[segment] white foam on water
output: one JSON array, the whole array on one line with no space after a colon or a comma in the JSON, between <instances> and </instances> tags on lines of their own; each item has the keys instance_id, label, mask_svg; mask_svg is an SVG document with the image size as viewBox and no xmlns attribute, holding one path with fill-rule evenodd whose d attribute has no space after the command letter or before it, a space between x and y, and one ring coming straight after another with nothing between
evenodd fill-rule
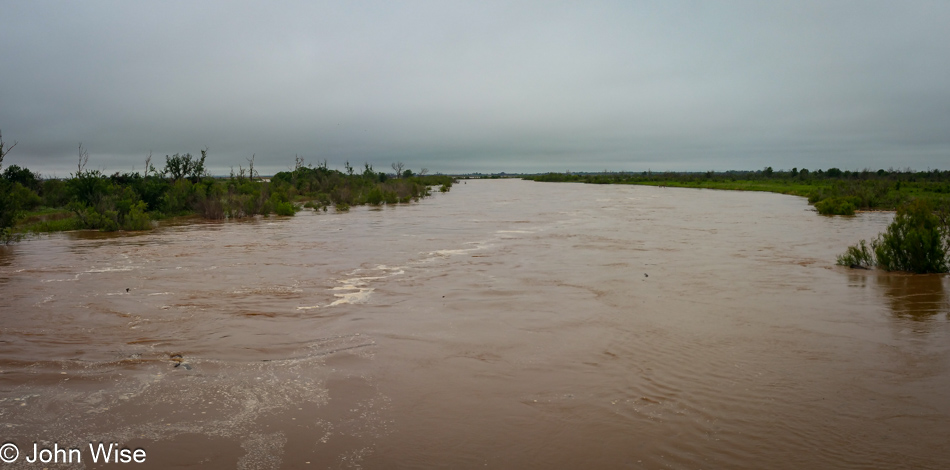
<instances>
[{"instance_id":1,"label":"white foam on water","mask_svg":"<svg viewBox=\"0 0 950 470\"><path fill-rule=\"evenodd\" d=\"M89 431L84 424L90 415L105 416L120 407L136 406L152 417L160 410L171 408L191 413L175 413L142 423L118 424L97 435L106 441L122 442L137 439L164 441L187 433L238 440L245 453L238 460L238 469L278 468L282 466L287 438L283 431L261 432L259 419L309 404L323 407L329 400L324 375L319 372L325 356L345 351L359 351L358 346L372 346L364 338L342 337L321 340L321 351L307 351L302 357L266 362L254 361L233 363L189 358L195 369L171 369L167 362L141 361L138 375L123 375L129 364L125 360L89 363L65 361L70 375L107 379L115 384L105 389L89 390L58 386L52 394L29 393L31 386L22 386L23 391L0 399L5 406L5 419L18 427L48 421L43 428L64 442L81 442ZM204 418L204 409L218 412L214 418ZM206 366L223 373L199 373ZM61 406L47 409L48 401Z\"/></svg>"},{"instance_id":2,"label":"white foam on water","mask_svg":"<svg viewBox=\"0 0 950 470\"><path fill-rule=\"evenodd\" d=\"M385 273L377 276L357 276L336 281L344 285L331 288L332 291L354 291L356 292L338 293L333 295L339 299L327 305L330 307L345 304L365 303L375 288L367 286L369 282L388 278L395 276L405 274L403 267L391 267L384 265L378 265L373 269ZM349 273L351 275L357 274L360 270L356 270Z\"/></svg>"},{"instance_id":3,"label":"white foam on water","mask_svg":"<svg viewBox=\"0 0 950 470\"><path fill-rule=\"evenodd\" d=\"M72 278L58 279L46 279L39 281L43 283L56 282L66 282L77 281L79 277L82 273L80 273L73 276L75 277Z\"/></svg>"},{"instance_id":4,"label":"white foam on water","mask_svg":"<svg viewBox=\"0 0 950 470\"><path fill-rule=\"evenodd\" d=\"M345 287L340 287L333 290L348 289L358 289L357 292L338 294L333 295L340 298L327 306L331 307L343 304L350 304L365 303L368 299L370 295L375 289L371 288Z\"/></svg>"},{"instance_id":5,"label":"white foam on water","mask_svg":"<svg viewBox=\"0 0 950 470\"><path fill-rule=\"evenodd\" d=\"M447 256L466 253L475 250L473 249L456 249L454 250L439 250L428 253L430 254L440 256Z\"/></svg>"},{"instance_id":6,"label":"white foam on water","mask_svg":"<svg viewBox=\"0 0 950 470\"><path fill-rule=\"evenodd\" d=\"M476 242L469 242L464 244L469 245L476 245L470 248L452 249L438 250L425 253L432 256L450 257L449 256L469 253L487 248L491 246L488 242L478 241Z\"/></svg>"},{"instance_id":7,"label":"white foam on water","mask_svg":"<svg viewBox=\"0 0 950 470\"><path fill-rule=\"evenodd\" d=\"M237 294L270 295L281 295L298 294L303 292L299 287L299 282L295 282L293 285L287 286L280 285L258 286L250 287L246 286L233 290L231 294Z\"/></svg>"},{"instance_id":8,"label":"white foam on water","mask_svg":"<svg viewBox=\"0 0 950 470\"><path fill-rule=\"evenodd\" d=\"M109 267L105 268L93 268L83 272L86 273L98 273L115 272L119 272L132 271L133 269L132 267L128 267L116 268Z\"/></svg>"}]
</instances>

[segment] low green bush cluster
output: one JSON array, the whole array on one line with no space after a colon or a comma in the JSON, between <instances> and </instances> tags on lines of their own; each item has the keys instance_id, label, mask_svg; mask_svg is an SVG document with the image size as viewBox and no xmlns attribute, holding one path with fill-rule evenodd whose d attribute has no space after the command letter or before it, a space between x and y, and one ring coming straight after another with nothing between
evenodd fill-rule
<instances>
[{"instance_id":1,"label":"low green bush cluster","mask_svg":"<svg viewBox=\"0 0 950 470\"><path fill-rule=\"evenodd\" d=\"M275 205L275 214L282 216L293 216L296 212L296 208L292 203L288 202L280 202Z\"/></svg>"},{"instance_id":2,"label":"low green bush cluster","mask_svg":"<svg viewBox=\"0 0 950 470\"><path fill-rule=\"evenodd\" d=\"M854 215L858 202L856 197L849 196L847 197L832 197L818 201L814 205L819 214L826 215Z\"/></svg>"},{"instance_id":3,"label":"low green bush cluster","mask_svg":"<svg viewBox=\"0 0 950 470\"><path fill-rule=\"evenodd\" d=\"M275 174L271 181L274 191L284 193L294 198L320 201L313 205L322 207L343 204L350 206L367 204L372 205L408 203L431 195L431 186L442 186L447 191L455 181L452 177L444 175L427 175L415 174L408 170L402 171L398 178L374 170L371 165L365 163L363 171L359 173L347 163L345 172L328 169L325 163L317 167L299 166L294 170Z\"/></svg>"},{"instance_id":4,"label":"low green bush cluster","mask_svg":"<svg viewBox=\"0 0 950 470\"><path fill-rule=\"evenodd\" d=\"M857 245L850 246L845 253L837 257L837 264L854 268L868 268L872 267L876 264L872 248L868 246L865 240L861 240Z\"/></svg>"},{"instance_id":5,"label":"low green bush cluster","mask_svg":"<svg viewBox=\"0 0 950 470\"><path fill-rule=\"evenodd\" d=\"M950 228L945 217L941 217L946 211L936 211L930 202L923 200L917 200L900 207L893 222L868 246L863 239L858 245L851 246L837 260L838 264L853 267L865 267L876 266L889 271L904 271L916 273L946 273L950 264Z\"/></svg>"}]
</instances>

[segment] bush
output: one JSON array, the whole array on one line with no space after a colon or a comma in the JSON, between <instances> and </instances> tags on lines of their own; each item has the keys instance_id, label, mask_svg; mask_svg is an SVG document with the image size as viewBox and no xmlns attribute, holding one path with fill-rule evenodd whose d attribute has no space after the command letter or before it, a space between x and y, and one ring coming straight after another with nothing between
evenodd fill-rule
<instances>
[{"instance_id":1,"label":"bush","mask_svg":"<svg viewBox=\"0 0 950 470\"><path fill-rule=\"evenodd\" d=\"M947 273L950 267L948 256L950 249L950 229L946 221L937 215L930 204L923 200L917 200L899 208L896 217L886 230L871 243L870 250L864 240L853 246L837 258L837 264L853 267L864 267L877 266L888 271L904 271L916 273Z\"/></svg>"},{"instance_id":2,"label":"bush","mask_svg":"<svg viewBox=\"0 0 950 470\"><path fill-rule=\"evenodd\" d=\"M50 207L65 207L70 201L70 195L68 186L65 181L57 179L47 179L42 182L41 191L43 199L43 205Z\"/></svg>"},{"instance_id":3,"label":"bush","mask_svg":"<svg viewBox=\"0 0 950 470\"><path fill-rule=\"evenodd\" d=\"M832 197L815 202L815 208L818 210L819 214L826 215L854 215L856 209L856 205L853 197Z\"/></svg>"},{"instance_id":4,"label":"bush","mask_svg":"<svg viewBox=\"0 0 950 470\"><path fill-rule=\"evenodd\" d=\"M151 228L151 223L150 218L146 211L147 206L144 201L139 200L139 201L132 205L128 212L123 217L122 229L127 230L136 231L147 230Z\"/></svg>"},{"instance_id":5,"label":"bush","mask_svg":"<svg viewBox=\"0 0 950 470\"><path fill-rule=\"evenodd\" d=\"M837 264L854 268L869 268L875 265L874 255L870 247L868 247L865 241L862 239L858 245L850 246L845 253L837 257Z\"/></svg>"},{"instance_id":6,"label":"bush","mask_svg":"<svg viewBox=\"0 0 950 470\"><path fill-rule=\"evenodd\" d=\"M275 204L275 211L277 215L284 216L292 216L296 213L295 207L292 203L288 202L281 202Z\"/></svg>"},{"instance_id":7,"label":"bush","mask_svg":"<svg viewBox=\"0 0 950 470\"><path fill-rule=\"evenodd\" d=\"M918 200L900 208L895 219L887 229L873 244L878 266L890 271L896 270L920 273L941 273L948 272L948 244L947 227L942 226L941 222L928 202Z\"/></svg>"},{"instance_id":8,"label":"bush","mask_svg":"<svg viewBox=\"0 0 950 470\"><path fill-rule=\"evenodd\" d=\"M383 193L380 188L377 186L372 188L366 196L366 202L371 205L380 205L384 201L384 197Z\"/></svg>"},{"instance_id":9,"label":"bush","mask_svg":"<svg viewBox=\"0 0 950 470\"><path fill-rule=\"evenodd\" d=\"M109 180L99 170L91 171L79 170L71 179L67 180L67 184L71 199L87 205L94 206L99 203L102 198L110 194L113 188Z\"/></svg>"},{"instance_id":10,"label":"bush","mask_svg":"<svg viewBox=\"0 0 950 470\"><path fill-rule=\"evenodd\" d=\"M175 182L169 186L162 198L162 211L168 214L177 215L187 214L192 208L197 195L191 182L186 179L182 179Z\"/></svg>"}]
</instances>

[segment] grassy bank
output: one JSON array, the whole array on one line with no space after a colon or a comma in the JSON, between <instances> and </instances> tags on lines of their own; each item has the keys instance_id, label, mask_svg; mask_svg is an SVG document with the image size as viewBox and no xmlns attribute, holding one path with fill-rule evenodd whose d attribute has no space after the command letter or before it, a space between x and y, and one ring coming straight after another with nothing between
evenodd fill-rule
<instances>
[{"instance_id":1,"label":"grassy bank","mask_svg":"<svg viewBox=\"0 0 950 470\"><path fill-rule=\"evenodd\" d=\"M922 172L886 170L842 171L835 168L814 171L794 169L790 171L773 171L770 167L764 170L692 173L654 173L650 172L634 173L550 173L523 177L529 180L547 182L577 182L593 184L633 184L678 187L771 192L805 197L823 215L851 215L857 210L894 210L911 201L922 200L937 208L950 204L950 171L932 171Z\"/></svg>"},{"instance_id":2,"label":"grassy bank","mask_svg":"<svg viewBox=\"0 0 950 470\"><path fill-rule=\"evenodd\" d=\"M78 169L66 179L46 179L28 169L13 165L0 172L0 242L7 243L20 239L23 234L83 229L93 229L105 231L151 229L154 221L169 217L195 214L208 219L223 219L270 215L290 216L305 207L326 211L331 205L338 211L346 211L352 206L409 203L431 195L433 186L442 192L449 191L455 180L450 176L416 174L398 164L399 173L392 175L376 171L367 163L359 173L347 163L344 171L329 169L326 162L315 167L296 158L294 170L278 173L269 179L261 178L253 168L253 159L247 169L241 167L227 177L211 177L205 169L206 151L196 158L190 154L166 156L165 167L158 171L147 159L145 172L105 174L98 170L86 170L87 155L80 146Z\"/></svg>"}]
</instances>

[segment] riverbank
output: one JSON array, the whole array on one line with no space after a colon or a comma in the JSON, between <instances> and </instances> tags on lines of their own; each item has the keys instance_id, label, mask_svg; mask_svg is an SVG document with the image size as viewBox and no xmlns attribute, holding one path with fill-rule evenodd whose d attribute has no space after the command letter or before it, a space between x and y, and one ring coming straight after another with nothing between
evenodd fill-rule
<instances>
[{"instance_id":1,"label":"riverbank","mask_svg":"<svg viewBox=\"0 0 950 470\"><path fill-rule=\"evenodd\" d=\"M410 203L431 195L433 186L442 192L449 191L456 179L446 175L427 175L424 169L417 174L407 169L395 175L375 171L368 163L359 174L347 163L345 172L328 168L325 162L317 166L304 166L302 159L296 161L294 170L278 173L269 178L261 178L251 167L222 178L209 176L204 165L207 155L204 151L199 159L187 154L167 157L164 169L158 172L147 160L145 173L105 174L98 170L85 170L85 157L82 153L77 171L66 179L45 179L28 169L13 165L6 168L0 176L0 243L15 242L27 234L89 229L106 231L151 229L156 221L172 217L195 215L212 220L233 219L263 215L291 216L304 207L326 211L332 205L336 211L345 212L352 206Z\"/></svg>"},{"instance_id":2,"label":"riverbank","mask_svg":"<svg viewBox=\"0 0 950 470\"><path fill-rule=\"evenodd\" d=\"M921 172L880 170L876 172L864 171L858 172L844 171L834 168L812 172L805 170L777 171L767 168L759 171L739 171L695 173L675 172L655 173L650 172L634 173L552 173L524 176L523 179L542 182L577 182L593 184L625 184L726 190L771 192L805 197L822 215L853 215L856 211L883 210L893 211L902 205L914 200L925 200L934 207L950 207L950 171L935 171Z\"/></svg>"}]
</instances>

